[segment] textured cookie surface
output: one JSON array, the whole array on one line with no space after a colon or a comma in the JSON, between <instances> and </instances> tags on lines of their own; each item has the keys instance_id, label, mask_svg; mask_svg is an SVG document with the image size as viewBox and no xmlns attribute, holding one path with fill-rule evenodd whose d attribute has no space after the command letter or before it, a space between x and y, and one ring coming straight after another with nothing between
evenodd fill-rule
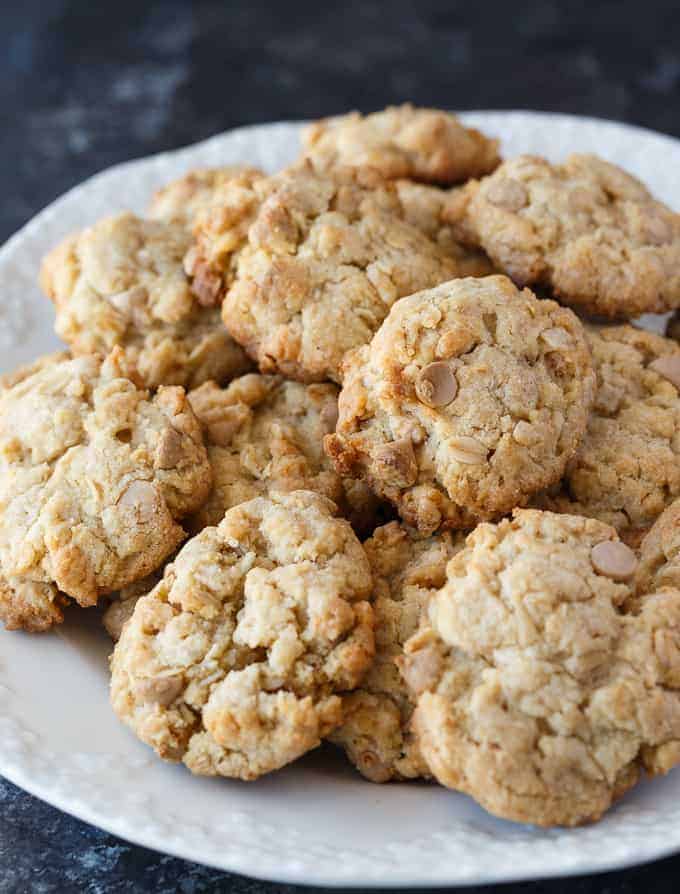
<instances>
[{"instance_id":1,"label":"textured cookie surface","mask_svg":"<svg viewBox=\"0 0 680 894\"><path fill-rule=\"evenodd\" d=\"M560 300L589 313L614 318L631 318L646 312L660 313L680 305L680 216L653 198L640 182L615 166L591 155L572 155L561 165L553 165L541 158L526 155L505 162L493 175L466 189L468 201L458 203L451 216L460 220L455 232L486 251L496 266L521 285L540 284L551 288Z\"/></svg>"},{"instance_id":2,"label":"textured cookie surface","mask_svg":"<svg viewBox=\"0 0 680 894\"><path fill-rule=\"evenodd\" d=\"M162 384L196 386L209 379L225 381L245 371L249 365L243 350L231 339L221 322L218 307L197 297L183 268L184 257L191 244L191 235L182 225L141 219L128 212L103 220L89 228L68 238L49 253L42 263L41 285L56 306L56 331L76 354L106 353L117 346L123 349L128 360L136 366L147 387L154 388Z\"/></svg>"},{"instance_id":3,"label":"textured cookie surface","mask_svg":"<svg viewBox=\"0 0 680 894\"><path fill-rule=\"evenodd\" d=\"M287 492L300 489L315 491L333 500L361 531L372 530L378 501L366 485L340 478L323 449L323 437L334 430L337 417L338 387L330 383L303 384L273 376L247 374L223 389L209 382L189 394L189 400L203 428L213 473L213 488L209 499L191 519L190 526L195 531L220 522L226 510L243 501L275 492Z\"/></svg>"},{"instance_id":4,"label":"textured cookie surface","mask_svg":"<svg viewBox=\"0 0 680 894\"><path fill-rule=\"evenodd\" d=\"M235 179L263 175L259 170L245 165L233 165L217 168L195 169L155 191L147 211L148 218L181 225L190 230L196 214L212 202L216 190Z\"/></svg>"},{"instance_id":5,"label":"textured cookie surface","mask_svg":"<svg viewBox=\"0 0 680 894\"><path fill-rule=\"evenodd\" d=\"M520 293L506 276L459 279L404 299L395 306L371 343L352 353L346 361L336 434L327 436L326 447L341 473L364 478L376 492L395 504L404 520L424 534L441 527L471 527L476 520L493 517L527 501L534 492L559 478L584 434L594 383L589 352L581 324L572 312L550 301L539 301L527 290Z\"/></svg>"},{"instance_id":6,"label":"textured cookie surface","mask_svg":"<svg viewBox=\"0 0 680 894\"><path fill-rule=\"evenodd\" d=\"M395 662L401 656L404 642L416 632L423 609L432 593L444 584L446 563L462 545L462 537L455 542L448 531L427 539L416 540L396 521L375 530L372 537L364 543L374 579L372 603L375 619L376 657L359 689L344 698L344 722L330 737L331 741L344 748L350 760L365 777L375 782L385 782L391 779L409 779L430 775L408 726L414 706Z\"/></svg>"},{"instance_id":7,"label":"textured cookie surface","mask_svg":"<svg viewBox=\"0 0 680 894\"><path fill-rule=\"evenodd\" d=\"M465 244L457 239L454 228L448 220L450 205L460 203L461 187L450 190L402 179L395 183L406 221L417 228L435 242L455 263L460 277L475 276L479 277L498 273L488 256L480 249Z\"/></svg>"},{"instance_id":8,"label":"textured cookie surface","mask_svg":"<svg viewBox=\"0 0 680 894\"><path fill-rule=\"evenodd\" d=\"M667 505L680 495L680 350L675 342L628 325L607 327L586 327L597 377L596 395L586 434L579 450L567 469L563 484L557 495L544 498L537 504L545 508L591 516L613 525L627 541L636 542L640 534L650 527Z\"/></svg>"},{"instance_id":9,"label":"textured cookie surface","mask_svg":"<svg viewBox=\"0 0 680 894\"><path fill-rule=\"evenodd\" d=\"M113 352L105 361L93 356L56 360L23 377L0 395L0 616L8 626L41 630L61 620L60 606L66 593L82 605L93 605L100 595L116 590L152 572L185 536L176 520L196 509L209 492L211 475L200 427L181 388L165 387L153 399L130 379L120 351Z\"/></svg>"},{"instance_id":10,"label":"textured cookie surface","mask_svg":"<svg viewBox=\"0 0 680 894\"><path fill-rule=\"evenodd\" d=\"M408 223L396 187L369 171L342 169L320 174L308 163L273 177L255 179L249 189L228 184L207 212L198 215L196 229L197 245L189 269L195 276L195 288L216 292L228 288L223 305L223 321L233 336L259 364L262 372L277 372L304 381L339 380L341 362L346 350L368 342L397 298L453 278L458 273L455 261L425 233Z\"/></svg>"},{"instance_id":11,"label":"textured cookie surface","mask_svg":"<svg viewBox=\"0 0 680 894\"><path fill-rule=\"evenodd\" d=\"M374 168L388 179L405 178L418 181L448 184L490 173L499 164L498 141L487 137L475 129L465 127L455 115L439 110L414 107L407 104L363 116L356 112L333 118L322 119L307 127L303 134L303 152L318 166L325 168L341 165Z\"/></svg>"},{"instance_id":12,"label":"textured cookie surface","mask_svg":"<svg viewBox=\"0 0 680 894\"><path fill-rule=\"evenodd\" d=\"M341 693L357 686L374 653L372 610L365 600L371 593L371 576L366 554L346 521L332 517L333 503L318 495L298 490L291 494L252 500L230 510L217 528L206 528L184 546L157 586L137 603L132 617L124 627L112 659L111 699L117 715L163 758L183 762L195 773L252 779L286 764L313 748L341 721Z\"/></svg>"},{"instance_id":13,"label":"textured cookie surface","mask_svg":"<svg viewBox=\"0 0 680 894\"><path fill-rule=\"evenodd\" d=\"M680 589L680 500L676 500L662 513L641 542L639 553L639 563L636 575L637 593L641 595L663 588Z\"/></svg>"},{"instance_id":14,"label":"textured cookie surface","mask_svg":"<svg viewBox=\"0 0 680 894\"><path fill-rule=\"evenodd\" d=\"M480 525L448 565L446 585L430 598L421 628L406 645L402 671L417 701L413 724L424 757L435 777L443 784L471 795L489 811L504 818L546 826L578 824L596 819L635 782L643 769L652 774L666 772L680 760L680 591L667 589L644 598L633 613L623 609L633 592L634 553L619 541L614 529L593 519L519 509L512 520Z\"/></svg>"}]
</instances>

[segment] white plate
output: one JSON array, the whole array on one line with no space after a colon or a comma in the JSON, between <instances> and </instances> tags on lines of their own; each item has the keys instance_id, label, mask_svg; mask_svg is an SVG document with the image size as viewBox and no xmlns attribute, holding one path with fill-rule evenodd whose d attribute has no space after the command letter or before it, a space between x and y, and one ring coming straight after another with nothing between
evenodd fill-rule
<instances>
[{"instance_id":1,"label":"white plate","mask_svg":"<svg viewBox=\"0 0 680 894\"><path fill-rule=\"evenodd\" d=\"M115 720L107 702L107 655L111 648L95 613L75 610L57 633L40 637L0 631L0 772L13 782L59 808L136 843L227 870L277 881L339 886L466 885L614 869L680 850L680 771L638 787L596 826L573 830L541 831L492 819L467 798L435 786L413 784L378 786L365 782L328 749L308 756L304 761L254 783L194 778L184 769L162 763ZM152 189L193 167L246 161L272 170L295 158L299 125L283 123L238 129L187 149L121 165L92 178L50 205L0 250L0 367L8 369L58 345L51 331L52 311L34 284L41 255L66 233L122 207L142 211ZM671 205L680 209L680 143L670 138L620 124L581 118L524 112L465 114L465 120L501 137L505 155L528 151L559 159L571 151L596 152L632 170Z\"/></svg>"}]
</instances>

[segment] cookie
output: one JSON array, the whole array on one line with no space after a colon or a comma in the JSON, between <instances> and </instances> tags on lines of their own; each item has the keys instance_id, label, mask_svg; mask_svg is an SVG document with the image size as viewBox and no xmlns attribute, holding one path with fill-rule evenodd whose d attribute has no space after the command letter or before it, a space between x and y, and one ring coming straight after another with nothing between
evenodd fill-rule
<instances>
[{"instance_id":1,"label":"cookie","mask_svg":"<svg viewBox=\"0 0 680 894\"><path fill-rule=\"evenodd\" d=\"M344 722L330 737L331 741L344 749L350 760L365 777L374 782L416 778L430 775L409 728L413 705L394 661L402 654L403 645L417 630L421 614L431 594L445 583L447 562L463 544L462 537L455 541L448 531L424 540L416 540L396 521L377 529L364 544L373 575L373 606L375 621L376 657L360 688L344 699Z\"/></svg>"},{"instance_id":2,"label":"cookie","mask_svg":"<svg viewBox=\"0 0 680 894\"><path fill-rule=\"evenodd\" d=\"M374 168L387 179L405 178L430 183L451 184L490 173L500 162L497 140L489 138L477 130L465 127L455 115L441 110L415 107L408 103L363 116L357 112L316 121L305 129L302 136L303 154L324 170L341 165Z\"/></svg>"},{"instance_id":3,"label":"cookie","mask_svg":"<svg viewBox=\"0 0 680 894\"><path fill-rule=\"evenodd\" d=\"M199 288L216 292L227 290L222 309L224 323L233 336L259 364L262 373L278 372L303 382L339 380L341 360L348 349L368 342L394 302L403 296L448 280L457 274L456 264L435 242L406 221L396 187L369 171L345 169L320 174L307 164L272 177L255 180L250 191L241 189L239 209L235 188L229 184L224 202L218 197L209 210L196 216L196 250L189 267Z\"/></svg>"},{"instance_id":4,"label":"cookie","mask_svg":"<svg viewBox=\"0 0 680 894\"><path fill-rule=\"evenodd\" d=\"M596 394L585 437L574 459L569 463L562 485L555 494L546 495L537 503L540 507L597 518L615 527L626 541L634 545L671 501L680 495L680 349L676 343L659 335L624 324L617 326L588 326L587 333L597 377Z\"/></svg>"},{"instance_id":5,"label":"cookie","mask_svg":"<svg viewBox=\"0 0 680 894\"><path fill-rule=\"evenodd\" d=\"M113 596L102 616L102 622L106 631L115 643L119 640L124 625L132 616L135 607L140 598L145 595L159 582L163 575L163 569L161 568L151 574L129 585Z\"/></svg>"},{"instance_id":6,"label":"cookie","mask_svg":"<svg viewBox=\"0 0 680 894\"><path fill-rule=\"evenodd\" d=\"M638 593L643 594L663 588L680 589L680 498L669 505L659 517L643 539L640 546L636 582Z\"/></svg>"},{"instance_id":7,"label":"cookie","mask_svg":"<svg viewBox=\"0 0 680 894\"><path fill-rule=\"evenodd\" d=\"M455 262L459 277L475 276L479 277L498 273L488 256L480 249L465 245L456 238L453 227L448 221L447 214L451 203L457 201L456 196L462 189L447 190L407 180L399 180L395 183L399 199L404 210L405 220L417 228L435 242Z\"/></svg>"},{"instance_id":8,"label":"cookie","mask_svg":"<svg viewBox=\"0 0 680 894\"><path fill-rule=\"evenodd\" d=\"M561 301L587 313L610 318L630 318L645 313L660 313L680 306L680 216L655 199L639 181L617 167L591 155L572 155L562 165L553 165L541 158L523 155L503 163L491 176L465 189L465 201L452 203L449 215L456 235L485 250L495 265L521 285L541 285L550 288Z\"/></svg>"},{"instance_id":9,"label":"cookie","mask_svg":"<svg viewBox=\"0 0 680 894\"><path fill-rule=\"evenodd\" d=\"M107 353L115 347L123 348L129 362L136 366L146 386L154 389L162 384L195 387L210 378L223 382L246 371L250 365L243 351L229 336L221 322L218 307L205 302L192 291L190 281L183 268L183 259L191 244L191 234L182 226L140 219L129 212L102 220L91 227L69 237L46 256L41 269L41 286L56 306L56 332L76 354Z\"/></svg>"},{"instance_id":10,"label":"cookie","mask_svg":"<svg viewBox=\"0 0 680 894\"><path fill-rule=\"evenodd\" d=\"M561 476L584 434L595 379L583 328L573 313L553 302L537 300L528 289L520 293L506 276L458 279L398 301L370 344L354 352L346 358L336 434L327 436L325 445L340 474L364 478L375 492L394 504L405 522L426 536L441 527L464 528L509 511Z\"/></svg>"},{"instance_id":11,"label":"cookie","mask_svg":"<svg viewBox=\"0 0 680 894\"><path fill-rule=\"evenodd\" d=\"M189 400L203 428L213 475L213 488L208 499L190 521L190 528L196 533L206 526L218 524L228 509L246 500L276 492L283 493L301 489L317 492L334 501L359 532L367 533L374 528L379 506L379 500L364 483L340 478L323 449L323 437L334 430L337 414L338 387L330 383L303 384L273 376L248 374L221 388L214 383L207 383L189 394Z\"/></svg>"},{"instance_id":12,"label":"cookie","mask_svg":"<svg viewBox=\"0 0 680 894\"><path fill-rule=\"evenodd\" d=\"M646 597L633 613L624 609L633 592L635 557L609 526L595 520L531 510L517 510L512 520L480 525L448 566L446 584L429 600L420 630L406 643L402 671L417 704L412 721L424 759L439 783L470 795L491 813L503 818L545 826L571 826L596 820L636 782L643 770L652 775L666 772L680 761L680 591L667 589Z\"/></svg>"},{"instance_id":13,"label":"cookie","mask_svg":"<svg viewBox=\"0 0 680 894\"><path fill-rule=\"evenodd\" d=\"M173 181L155 192L146 212L149 218L183 226L191 230L196 213L207 206L213 199L216 190L232 180L245 177L262 176L262 172L250 166L237 164L229 166L191 170L186 175Z\"/></svg>"},{"instance_id":14,"label":"cookie","mask_svg":"<svg viewBox=\"0 0 680 894\"><path fill-rule=\"evenodd\" d=\"M111 700L116 714L164 759L183 762L193 773L253 779L287 764L313 748L342 721L340 693L356 687L374 654L372 610L368 602L372 580L366 555L347 521L332 517L333 504L322 496L299 490L290 494L257 498L230 509L218 527L208 527L189 541L166 570L162 581L137 603L132 617L125 625L112 658Z\"/></svg>"},{"instance_id":15,"label":"cookie","mask_svg":"<svg viewBox=\"0 0 680 894\"><path fill-rule=\"evenodd\" d=\"M197 509L210 490L211 474L200 428L181 388L165 387L152 398L134 382L119 349L104 360L93 355L52 361L0 392L0 619L11 629L43 630L62 620L61 610L67 595L83 606L93 605L104 594L115 591L152 572L185 536L177 520Z\"/></svg>"}]
</instances>

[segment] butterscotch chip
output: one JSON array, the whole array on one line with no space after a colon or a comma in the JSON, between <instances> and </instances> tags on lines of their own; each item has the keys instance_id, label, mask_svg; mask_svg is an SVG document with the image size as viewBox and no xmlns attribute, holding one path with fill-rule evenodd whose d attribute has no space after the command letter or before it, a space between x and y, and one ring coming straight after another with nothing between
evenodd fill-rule
<instances>
[{"instance_id":1,"label":"butterscotch chip","mask_svg":"<svg viewBox=\"0 0 680 894\"><path fill-rule=\"evenodd\" d=\"M520 285L540 285L550 289L562 302L594 315L626 319L645 313L660 313L680 306L680 216L653 197L642 183L617 167L591 155L571 155L564 164L554 165L541 158L523 155L505 162L489 177L465 187L463 196L449 204L449 217L454 237L484 250L497 268L512 277Z\"/></svg>"},{"instance_id":2,"label":"butterscotch chip","mask_svg":"<svg viewBox=\"0 0 680 894\"><path fill-rule=\"evenodd\" d=\"M571 826L597 820L642 774L665 773L680 761L680 590L663 589L640 600L628 611L634 592L633 580L617 580L595 569L591 556L605 544L620 546L614 529L593 519L518 509L511 520L479 525L447 565L445 585L432 594L422 614L420 629L406 642L402 667L416 704L412 724L423 759L439 783L468 794L498 817L545 826Z\"/></svg>"},{"instance_id":3,"label":"butterscotch chip","mask_svg":"<svg viewBox=\"0 0 680 894\"><path fill-rule=\"evenodd\" d=\"M456 396L458 388L456 379L452 369L448 362L436 361L423 368L416 384L416 393L421 401L431 407L447 406Z\"/></svg>"},{"instance_id":4,"label":"butterscotch chip","mask_svg":"<svg viewBox=\"0 0 680 894\"><path fill-rule=\"evenodd\" d=\"M165 760L182 761L193 773L252 779L289 763L314 747L342 721L340 693L356 688L374 655L373 613L366 599L371 594L371 574L366 555L347 522L333 517L334 504L319 495L298 490L290 494L251 500L229 510L218 527L208 527L185 545L149 594L139 599L119 638L112 659L111 699L116 714Z\"/></svg>"},{"instance_id":5,"label":"butterscotch chip","mask_svg":"<svg viewBox=\"0 0 680 894\"><path fill-rule=\"evenodd\" d=\"M657 372L673 384L676 388L680 389L680 355L669 354L658 358L650 364L650 368Z\"/></svg>"},{"instance_id":6,"label":"butterscotch chip","mask_svg":"<svg viewBox=\"0 0 680 894\"><path fill-rule=\"evenodd\" d=\"M342 165L373 168L389 179L406 178L410 180L441 183L452 183L489 173L499 164L498 141L487 137L477 130L465 127L455 115L437 109L419 108L405 104L363 116L357 112L333 118L322 119L307 127L303 134L303 151L317 166L328 169Z\"/></svg>"},{"instance_id":7,"label":"butterscotch chip","mask_svg":"<svg viewBox=\"0 0 680 894\"><path fill-rule=\"evenodd\" d=\"M195 169L157 190L154 194L147 210L147 216L153 219L181 225L190 230L192 226L197 213L207 207L214 200L215 191L226 184L264 175L258 169L245 165L232 165L218 168Z\"/></svg>"},{"instance_id":8,"label":"butterscotch chip","mask_svg":"<svg viewBox=\"0 0 680 894\"><path fill-rule=\"evenodd\" d=\"M493 205L501 207L509 211L518 211L527 205L529 200L529 194L522 184L516 180L508 178L499 178L488 187L486 194L486 199Z\"/></svg>"},{"instance_id":9,"label":"butterscotch chip","mask_svg":"<svg viewBox=\"0 0 680 894\"><path fill-rule=\"evenodd\" d=\"M416 631L422 611L432 593L444 583L446 563L463 544L462 536L454 540L448 532L423 540L416 540L396 521L377 529L364 545L374 578L372 603L375 616L376 657L360 687L343 700L344 723L330 735L331 741L344 748L350 760L365 777L375 782L385 782L391 779L409 779L429 775L409 728L413 704L400 677L396 662L402 654L404 642Z\"/></svg>"},{"instance_id":10,"label":"butterscotch chip","mask_svg":"<svg viewBox=\"0 0 680 894\"><path fill-rule=\"evenodd\" d=\"M607 540L595 545L591 551L591 559L594 569L599 573L618 581L628 580L634 575L637 565L637 559L634 551L623 543Z\"/></svg>"},{"instance_id":11,"label":"butterscotch chip","mask_svg":"<svg viewBox=\"0 0 680 894\"><path fill-rule=\"evenodd\" d=\"M254 497L303 489L317 492L333 500L361 534L365 534L375 528L379 500L365 484L340 478L323 451L323 437L336 428L338 388L331 383L304 384L284 380L279 377L248 374L221 388L210 382L189 393L189 400L204 430L209 458L213 473L213 488L207 500L189 520L189 528L196 533L208 525L217 525L229 508Z\"/></svg>"},{"instance_id":12,"label":"butterscotch chip","mask_svg":"<svg viewBox=\"0 0 680 894\"><path fill-rule=\"evenodd\" d=\"M594 377L583 327L573 313L526 291L520 293L506 276L458 279L398 301L370 344L347 356L336 431L325 439L326 448L340 473L364 479L375 492L394 503L404 520L425 535L441 527L472 527L477 520L497 516L526 501L549 482L557 481L575 452L584 433L594 387ZM440 360L443 342L452 350L445 363Z\"/></svg>"},{"instance_id":13,"label":"butterscotch chip","mask_svg":"<svg viewBox=\"0 0 680 894\"><path fill-rule=\"evenodd\" d=\"M42 630L62 620L61 609L68 596L85 606L93 605L101 595L117 590L151 573L185 536L177 520L195 510L209 493L211 474L200 428L181 388L164 387L152 398L133 381L134 373L125 367L123 351L117 349L105 361L95 356L57 359L16 377L13 385L0 392L0 596L0 617L8 627ZM173 446L173 463L161 448L168 436Z\"/></svg>"},{"instance_id":14,"label":"butterscotch chip","mask_svg":"<svg viewBox=\"0 0 680 894\"><path fill-rule=\"evenodd\" d=\"M680 397L677 387L662 370L673 370L680 361L680 350L675 342L658 335L626 325L616 326L587 326L587 332L597 376L596 394L585 437L577 454L568 465L562 486L556 493L544 495L536 504L544 508L594 517L613 525L623 539L634 544L673 500L680 496Z\"/></svg>"},{"instance_id":15,"label":"butterscotch chip","mask_svg":"<svg viewBox=\"0 0 680 894\"><path fill-rule=\"evenodd\" d=\"M408 221L396 187L369 171L341 169L320 173L308 163L272 177L255 179L249 186L236 191L232 183L218 193L211 207L197 216L195 251L187 264L195 283L207 274L220 280L224 297L222 316L227 329L258 363L263 373L278 372L304 382L340 379L340 365L346 351L369 341L396 299L454 277L459 272L455 261L431 238Z\"/></svg>"},{"instance_id":16,"label":"butterscotch chip","mask_svg":"<svg viewBox=\"0 0 680 894\"><path fill-rule=\"evenodd\" d=\"M243 351L231 338L221 322L218 301L197 296L183 267L185 255L191 246L191 233L179 224L139 218L129 212L105 219L68 238L49 253L43 261L40 277L42 288L55 304L57 333L75 354L107 353L115 347L122 348L128 362L136 367L146 386L175 385L194 387L209 379L224 382L247 370L249 363Z\"/></svg>"}]
</instances>

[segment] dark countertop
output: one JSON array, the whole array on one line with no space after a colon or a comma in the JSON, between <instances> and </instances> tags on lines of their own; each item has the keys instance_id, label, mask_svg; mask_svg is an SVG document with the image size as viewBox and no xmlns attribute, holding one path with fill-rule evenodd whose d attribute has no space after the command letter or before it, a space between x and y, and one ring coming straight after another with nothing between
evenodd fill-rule
<instances>
[{"instance_id":1,"label":"dark countertop","mask_svg":"<svg viewBox=\"0 0 680 894\"><path fill-rule=\"evenodd\" d=\"M288 4L255 0L239 3L178 0L96 3L85 0L25 0L3 6L0 39L0 239L4 239L64 190L113 163L184 145L237 125L281 119L310 118L354 108L368 110L401 100L452 108L535 108L626 120L680 136L680 5L676 2L521 2L499 4L398 0L391 2ZM0 892L185 892L228 891L260 894L301 890L251 881L137 848L62 814L0 779ZM590 878L520 884L502 888L503 894L670 894L679 890L680 857L637 869Z\"/></svg>"}]
</instances>

